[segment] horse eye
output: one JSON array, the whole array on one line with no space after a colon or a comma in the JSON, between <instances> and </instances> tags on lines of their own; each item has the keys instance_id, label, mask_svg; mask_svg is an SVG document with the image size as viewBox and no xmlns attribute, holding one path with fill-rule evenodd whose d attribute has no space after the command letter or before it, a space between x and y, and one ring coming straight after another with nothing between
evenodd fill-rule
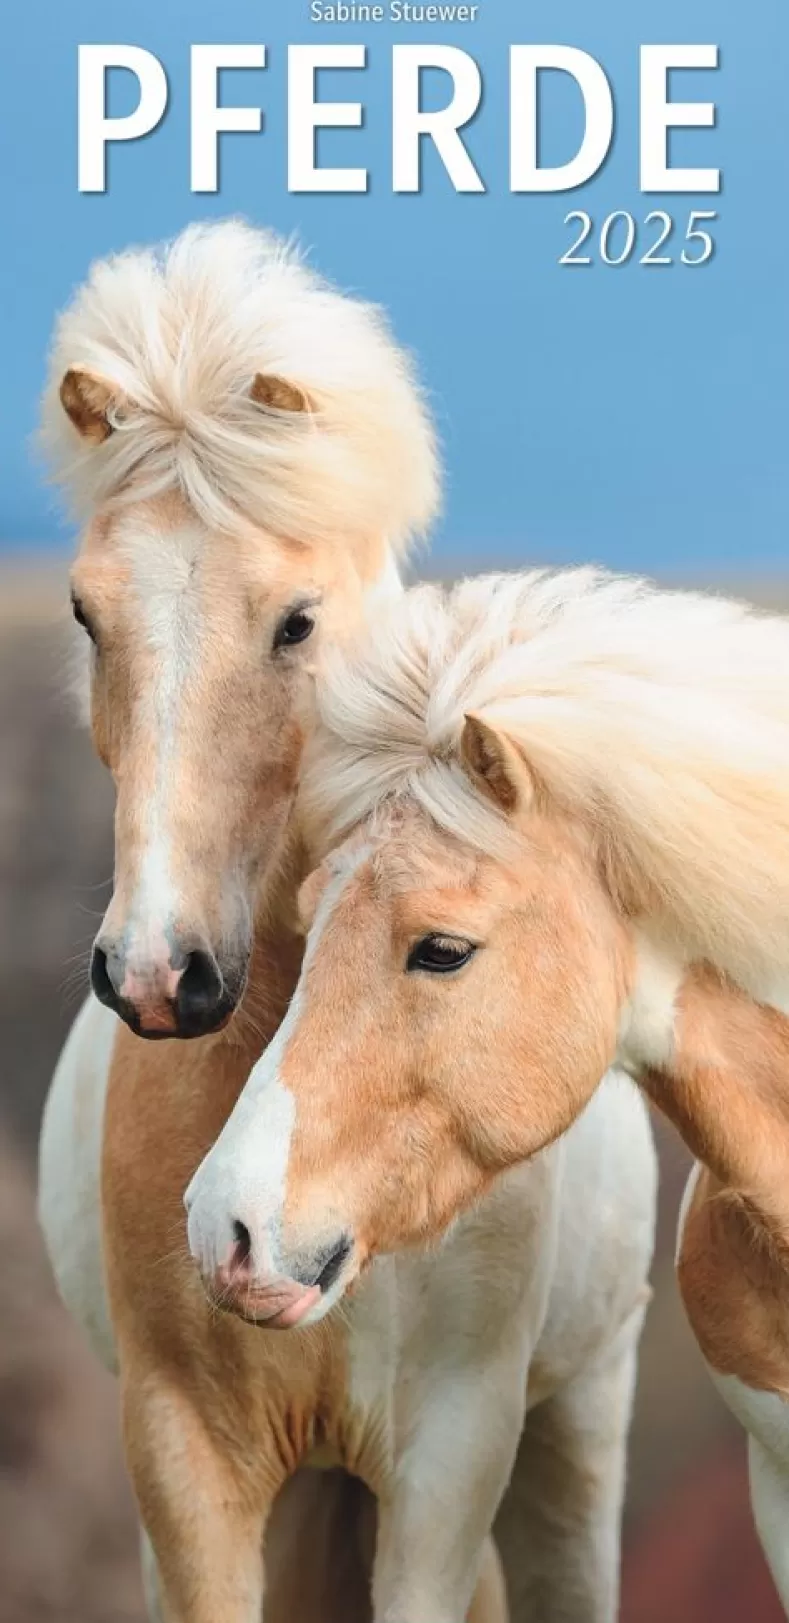
<instances>
[{"instance_id":1,"label":"horse eye","mask_svg":"<svg viewBox=\"0 0 789 1623\"><path fill-rule=\"evenodd\" d=\"M454 937L435 934L429 934L416 943L409 953L406 967L408 972L419 970L435 973L448 973L459 969L471 959L477 950L476 945L466 940Z\"/></svg>"},{"instance_id":2,"label":"horse eye","mask_svg":"<svg viewBox=\"0 0 789 1623\"><path fill-rule=\"evenodd\" d=\"M97 640L96 632L91 622L88 617L81 600L76 596L72 596L71 602L73 615L77 624L84 629L91 641L95 644Z\"/></svg>"},{"instance_id":3,"label":"horse eye","mask_svg":"<svg viewBox=\"0 0 789 1623\"><path fill-rule=\"evenodd\" d=\"M305 608L298 608L289 611L281 621L277 628L274 639L274 650L297 645L307 640L313 631L315 624L314 616Z\"/></svg>"}]
</instances>

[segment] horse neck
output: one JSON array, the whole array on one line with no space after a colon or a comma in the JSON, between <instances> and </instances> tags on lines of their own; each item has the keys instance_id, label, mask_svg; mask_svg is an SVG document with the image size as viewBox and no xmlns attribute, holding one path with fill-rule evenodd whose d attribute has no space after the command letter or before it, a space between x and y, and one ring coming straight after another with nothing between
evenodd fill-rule
<instances>
[{"instance_id":1,"label":"horse neck","mask_svg":"<svg viewBox=\"0 0 789 1623\"><path fill-rule=\"evenodd\" d=\"M752 1096L740 1083L721 1087L719 1075L715 1077L715 1085L705 1086L712 1079L700 1077L691 1097L687 1091L679 1102L673 1087L668 1087L665 1072L647 1072L640 1080L645 1092L662 1113L668 1117L707 1173L707 1187L748 1215L749 1227L758 1228L777 1246L785 1250L789 1270L789 1122L785 1108Z\"/></svg>"},{"instance_id":2,"label":"horse neck","mask_svg":"<svg viewBox=\"0 0 789 1623\"><path fill-rule=\"evenodd\" d=\"M709 1364L720 1373L736 1376L748 1386L789 1395L789 1021L779 1010L757 1003L719 979L700 970L683 992L685 1018L680 1029L675 1075L654 1070L642 1079L653 1100L669 1115L702 1162L683 1214L678 1260L678 1279L689 1320ZM703 1017L694 1025L686 1019L696 997L703 997Z\"/></svg>"},{"instance_id":3,"label":"horse neck","mask_svg":"<svg viewBox=\"0 0 789 1623\"><path fill-rule=\"evenodd\" d=\"M238 1011L228 1030L228 1041L242 1034L246 1040L251 1030L263 1048L270 1041L284 1017L298 980L303 955L304 939L298 923L297 899L300 886L309 871L309 862L300 832L297 812L293 811L284 848L265 887L258 896L254 923L252 951L246 989Z\"/></svg>"},{"instance_id":4,"label":"horse neck","mask_svg":"<svg viewBox=\"0 0 789 1623\"><path fill-rule=\"evenodd\" d=\"M636 996L631 1006L620 1050L622 1061L657 1106L671 1120L694 1155L711 1171L719 1189L739 1198L777 1241L789 1248L789 1019L778 1007L758 1000L707 963L691 962L685 965L673 955L647 954L642 945Z\"/></svg>"}]
</instances>

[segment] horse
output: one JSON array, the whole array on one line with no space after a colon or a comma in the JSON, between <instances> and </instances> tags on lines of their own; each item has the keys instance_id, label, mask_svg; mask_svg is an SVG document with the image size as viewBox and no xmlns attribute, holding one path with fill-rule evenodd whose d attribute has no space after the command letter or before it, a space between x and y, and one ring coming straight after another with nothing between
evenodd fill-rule
<instances>
[{"instance_id":1,"label":"horse","mask_svg":"<svg viewBox=\"0 0 789 1623\"><path fill-rule=\"evenodd\" d=\"M612 1077L564 1139L504 1177L438 1250L380 1257L350 1301L294 1338L275 1334L297 1325L304 1304L284 1291L261 1304L239 1286L232 1266L207 1296L188 1255L182 1202L187 1183L232 1110L238 1090L238 1055L222 1037L174 1075L157 1060L171 1051L129 1038L113 1053L111 1016L102 1008L104 1047L76 1030L52 1089L42 1148L42 1201L51 1253L67 1262L71 1302L104 1357L120 1365L125 1449L145 1528L144 1561L150 1617L170 1623L253 1623L263 1613L267 1623L314 1617L381 1623L507 1623L510 1612L490 1530L515 1461L525 1417L529 1469L516 1484L521 1557L515 1598L524 1615L571 1623L615 1623L627 1435L652 1249L656 1175L647 1114L627 1079ZM350 1576L333 1602L311 1590L303 1555L317 1541L321 1552L371 1571L373 1591L354 1594ZM338 1512L338 1483L288 1499L288 1479L304 1464L352 1473L368 1491L350 1521ZM303 1263L315 1275L310 1294L329 1298L345 1259L330 1250ZM292 1007L272 1046L286 1040Z\"/></svg>"},{"instance_id":2,"label":"horse","mask_svg":"<svg viewBox=\"0 0 789 1623\"><path fill-rule=\"evenodd\" d=\"M433 430L411 366L377 313L325 285L276 239L235 221L190 229L163 250L132 251L97 265L56 328L44 412L44 441L86 527L71 580L80 640L78 685L87 698L95 742L117 786L115 886L91 961L94 993L72 1030L53 1081L42 1130L40 1214L60 1293L107 1367L119 1370L127 1444L139 1340L153 1347L172 1308L170 1273L192 1279L183 1237L182 1193L286 1009L303 950L294 900L306 861L294 799L302 741L311 728L313 648L354 635L360 616L399 592L398 565L435 513L439 485ZM275 1506L266 1545L267 1617L367 1617L374 1514L370 1495L348 1476L297 1471ZM522 1441L498 1534L513 1604L534 1583L521 1558L522 1525L561 1495L561 1472L544 1495L533 1484L565 1422L558 1412L555 1426ZM249 1331L240 1344L200 1301L194 1308L214 1347L272 1368L273 1350ZM194 1561L195 1606L214 1623L212 1561L222 1524L221 1504ZM471 1616L498 1620L504 1603L494 1549L486 1544ZM152 1617L159 1612L157 1565L144 1538L143 1559ZM190 1464L199 1483L203 1444L198 1437ZM193 1357L187 1332L176 1360L188 1367ZM176 1615L196 1615L190 1599Z\"/></svg>"},{"instance_id":3,"label":"horse","mask_svg":"<svg viewBox=\"0 0 789 1623\"><path fill-rule=\"evenodd\" d=\"M234 220L190 228L162 248L127 251L95 265L56 325L43 408L43 443L84 529L71 583L77 631L75 685L117 789L115 885L92 959L93 998L81 1012L64 1051L42 1131L40 1212L60 1293L106 1364L117 1368L118 1358L104 1282L103 1241L96 1184L105 1123L104 1095L91 1092L113 1059L121 1078L128 1059L142 1057L165 1144L183 1130L182 1113L166 1116L199 1053L195 1090L218 1069L217 1094L240 1085L284 1010L297 973L301 946L291 924L291 896L302 858L292 802L302 736L310 721L310 664L319 640L351 636L364 599L399 591L399 570L412 542L426 533L438 507L439 473L433 426L411 359L395 341L381 312L330 287L277 237ZM120 1083L105 1114L122 1138L151 1102ZM344 1506L327 1482L312 1533ZM132 1036L202 1038L195 1044L138 1044ZM82 1176L94 1150L93 1186ZM298 1495L291 1493L292 1526L299 1519ZM89 1300L82 1282L92 1277L98 1286ZM357 1494L347 1506L353 1531Z\"/></svg>"},{"instance_id":4,"label":"horse","mask_svg":"<svg viewBox=\"0 0 789 1623\"><path fill-rule=\"evenodd\" d=\"M214 1294L226 1278L238 1306L264 1318L270 1301L287 1299L290 1320L318 1328L379 1256L436 1241L515 1164L539 1154L587 1110L605 1068L618 1063L672 1121L700 1161L686 1199L677 1267L689 1319L723 1394L748 1431L755 1520L784 1605L789 1602L787 1555L789 1436L787 1330L789 1024L785 1013L789 931L789 623L734 603L585 571L477 579L450 590L415 588L348 654L329 659L320 690L320 718L302 771L303 824L311 850L323 857L299 894L308 947L290 1011L187 1192L191 1252ZM317 1289L308 1258L334 1257L330 1289ZM597 1194L590 1179L586 1195L591 1219Z\"/></svg>"}]
</instances>

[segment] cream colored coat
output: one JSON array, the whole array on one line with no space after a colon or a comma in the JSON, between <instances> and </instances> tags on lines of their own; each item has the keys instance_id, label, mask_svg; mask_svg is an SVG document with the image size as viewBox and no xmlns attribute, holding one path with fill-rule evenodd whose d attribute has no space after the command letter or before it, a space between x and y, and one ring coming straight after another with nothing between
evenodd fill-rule
<instances>
[{"instance_id":1,"label":"cream colored coat","mask_svg":"<svg viewBox=\"0 0 789 1623\"><path fill-rule=\"evenodd\" d=\"M373 1574L374 1618L437 1623L497 1623L507 1615L488 1535L512 1470L526 1412L529 1416L522 1443L533 1469L520 1460L515 1493L505 1505L502 1535L519 1551L516 1570L509 1572L512 1617L551 1623L613 1623L617 1610L620 1515L637 1346L644 1311L653 1240L656 1165L645 1107L628 1080L612 1074L564 1139L500 1180L483 1204L459 1221L436 1252L378 1259L353 1298L340 1310L347 1339L348 1390L335 1399L370 1437L358 1467L379 1500L379 1534ZM54 1076L41 1141L41 1218L59 1290L103 1364L115 1369L114 1339L103 1279L99 1182L104 1096L115 1031L115 1018L93 1001L79 1015ZM320 1518L336 1515L339 1480L299 1471L271 1525L267 1551L267 1617L306 1616L302 1565L286 1556L304 1521L310 1550L321 1550ZM295 1337L240 1326L264 1377L269 1350L292 1357ZM148 1558L150 1616L158 1617L155 1574ZM304 1464L340 1463L324 1451ZM351 1623L343 1602L336 1618Z\"/></svg>"}]
</instances>

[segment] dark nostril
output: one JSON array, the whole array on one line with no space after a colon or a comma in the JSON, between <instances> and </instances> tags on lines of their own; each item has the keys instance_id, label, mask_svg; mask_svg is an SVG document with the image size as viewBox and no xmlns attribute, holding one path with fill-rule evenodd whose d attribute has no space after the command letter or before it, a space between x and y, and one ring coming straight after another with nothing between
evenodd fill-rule
<instances>
[{"instance_id":1,"label":"dark nostril","mask_svg":"<svg viewBox=\"0 0 789 1623\"><path fill-rule=\"evenodd\" d=\"M115 1008L117 1004L117 994L109 975L107 956L106 952L99 945L94 945L92 955L90 976L92 988L95 995L102 1004Z\"/></svg>"},{"instance_id":2,"label":"dark nostril","mask_svg":"<svg viewBox=\"0 0 789 1623\"><path fill-rule=\"evenodd\" d=\"M180 1013L192 1019L210 1016L215 1012L223 997L223 986L221 974L214 958L206 951L195 949L188 953L177 987L176 1002Z\"/></svg>"},{"instance_id":3,"label":"dark nostril","mask_svg":"<svg viewBox=\"0 0 789 1623\"><path fill-rule=\"evenodd\" d=\"M175 946L168 965L156 964L138 966L137 979L144 982L148 990L145 1009L139 1009L134 996L126 997L121 992L128 970L121 942L106 948L96 942L93 947L90 975L92 988L97 999L124 1019L134 1031L149 1037L200 1037L221 1028L233 1012L243 985L243 976L228 985L213 954L199 947L186 952ZM159 1014L153 1018L147 1004L158 1006Z\"/></svg>"},{"instance_id":4,"label":"dark nostril","mask_svg":"<svg viewBox=\"0 0 789 1623\"><path fill-rule=\"evenodd\" d=\"M245 1265L251 1260L252 1244L250 1232L244 1224L239 1221L233 1221L233 1231L235 1243L235 1255L234 1259L237 1265Z\"/></svg>"},{"instance_id":5,"label":"dark nostril","mask_svg":"<svg viewBox=\"0 0 789 1623\"><path fill-rule=\"evenodd\" d=\"M342 1237L326 1259L314 1283L319 1286L322 1293L326 1293L336 1280L344 1264L351 1252L353 1243L351 1237L346 1235Z\"/></svg>"}]
</instances>

